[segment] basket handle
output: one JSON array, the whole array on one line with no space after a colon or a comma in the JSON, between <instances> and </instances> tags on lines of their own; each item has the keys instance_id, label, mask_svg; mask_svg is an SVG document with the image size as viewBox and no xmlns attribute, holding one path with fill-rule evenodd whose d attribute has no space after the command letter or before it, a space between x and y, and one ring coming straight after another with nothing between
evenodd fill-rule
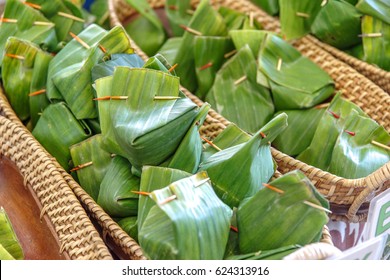
<instances>
[{"instance_id":1,"label":"basket handle","mask_svg":"<svg viewBox=\"0 0 390 280\"><path fill-rule=\"evenodd\" d=\"M390 181L390 162L388 162L378 170L369 175L365 179L365 183L366 187L356 198L351 205L347 213L347 217L350 221L355 223L360 221L356 214L360 207L367 199L370 195L376 192L381 190L386 181Z\"/></svg>"}]
</instances>

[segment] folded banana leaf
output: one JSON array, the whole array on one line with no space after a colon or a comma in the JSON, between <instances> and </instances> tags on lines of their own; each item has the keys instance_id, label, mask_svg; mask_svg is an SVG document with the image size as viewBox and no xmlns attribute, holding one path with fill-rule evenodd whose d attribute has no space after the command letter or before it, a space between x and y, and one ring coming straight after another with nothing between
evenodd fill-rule
<instances>
[{"instance_id":1,"label":"folded banana leaf","mask_svg":"<svg viewBox=\"0 0 390 280\"><path fill-rule=\"evenodd\" d=\"M229 37L203 36L197 36L194 40L194 61L195 65L198 88L195 94L203 101L213 84L216 76L217 71L218 71L226 60L225 55L234 49L234 48Z\"/></svg>"},{"instance_id":2,"label":"folded banana leaf","mask_svg":"<svg viewBox=\"0 0 390 280\"><path fill-rule=\"evenodd\" d=\"M172 37L181 37L184 33L184 29L181 28L180 25L184 25L187 26L191 19L193 12L190 0L166 0L165 3L165 11L169 22L169 26L172 32Z\"/></svg>"},{"instance_id":3,"label":"folded banana leaf","mask_svg":"<svg viewBox=\"0 0 390 280\"><path fill-rule=\"evenodd\" d=\"M390 150L372 143L381 143L385 146L390 145L390 134L381 126L373 120L367 117L360 115L357 111L353 110L346 121L344 133L340 133L334 147L328 171L333 174L346 178L353 179L366 177L367 176L390 161Z\"/></svg>"},{"instance_id":4,"label":"folded banana leaf","mask_svg":"<svg viewBox=\"0 0 390 280\"><path fill-rule=\"evenodd\" d=\"M323 6L313 22L311 26L311 33L322 41L339 49L347 49L362 42L359 36L361 33L361 19L362 15L356 8L356 7L347 2L336 0L328 0L324 6Z\"/></svg>"},{"instance_id":5,"label":"folded banana leaf","mask_svg":"<svg viewBox=\"0 0 390 280\"><path fill-rule=\"evenodd\" d=\"M246 45L248 45L252 51L253 55L257 58L258 57L261 45L264 39L267 34L272 34L276 35L277 34L269 31L255 30L231 30L230 32L229 30L229 35L232 39L233 42L236 49L239 50L245 46Z\"/></svg>"},{"instance_id":6,"label":"folded banana leaf","mask_svg":"<svg viewBox=\"0 0 390 280\"><path fill-rule=\"evenodd\" d=\"M252 253L257 251L274 250L284 246L295 245L303 246L310 243L319 241L324 225L329 221L327 213L329 206L328 202L316 189L309 179L299 170L294 170L271 182L269 187L261 189L252 197L242 202L238 208L237 215L240 250L242 254Z\"/></svg>"},{"instance_id":7,"label":"folded banana leaf","mask_svg":"<svg viewBox=\"0 0 390 280\"><path fill-rule=\"evenodd\" d=\"M269 143L273 141L278 134L286 128L287 124L287 114L282 114L277 116L260 129L249 141L220 151L209 157L206 161L201 163L199 170L207 172L211 180L216 193L221 200L232 208L237 207L242 200L252 196L262 188L262 184L268 182L274 173L275 169Z\"/></svg>"},{"instance_id":8,"label":"folded banana leaf","mask_svg":"<svg viewBox=\"0 0 390 280\"><path fill-rule=\"evenodd\" d=\"M284 131L280 133L272 143L275 148L282 152L291 156L295 156L299 154L309 146L314 136L315 132L322 117L326 109L311 108L313 109L299 110L288 110L276 113L276 115L282 113L286 113L288 117L288 127Z\"/></svg>"},{"instance_id":9,"label":"folded banana leaf","mask_svg":"<svg viewBox=\"0 0 390 280\"><path fill-rule=\"evenodd\" d=\"M63 42L63 44L70 41L72 38L69 33L70 32L77 34L82 31L84 25L84 21L83 14L80 8L70 1L56 0L47 1L45 0L29 0L28 3L35 4L37 5L32 5L37 9L48 19L55 24L55 28L57 39L59 43Z\"/></svg>"},{"instance_id":10,"label":"folded banana leaf","mask_svg":"<svg viewBox=\"0 0 390 280\"><path fill-rule=\"evenodd\" d=\"M129 216L131 217L127 217L123 218L118 221L118 225L131 237L137 242L138 242L138 236L137 221L137 217L135 216Z\"/></svg>"},{"instance_id":11,"label":"folded banana leaf","mask_svg":"<svg viewBox=\"0 0 390 280\"><path fill-rule=\"evenodd\" d=\"M267 34L264 39L261 46L258 59L258 64L257 81L262 85L271 89L275 106L277 111L282 110L310 108L325 100L333 94L334 90L334 82L328 74L316 64L308 58L304 56L287 42L275 35L271 34Z\"/></svg>"},{"instance_id":12,"label":"folded banana leaf","mask_svg":"<svg viewBox=\"0 0 390 280\"><path fill-rule=\"evenodd\" d=\"M374 64L383 69L390 72L390 60L386 58L390 57L390 25L383 21L379 19L369 16L364 16L362 20L362 27L363 45L365 61L369 63Z\"/></svg>"},{"instance_id":13,"label":"folded banana leaf","mask_svg":"<svg viewBox=\"0 0 390 280\"><path fill-rule=\"evenodd\" d=\"M71 156L74 167L72 171L76 172L78 180L83 189L96 201L98 197L100 186L111 162L113 160L111 154L101 148L102 136L101 134L90 137L81 142L71 146L70 149Z\"/></svg>"},{"instance_id":14,"label":"folded banana leaf","mask_svg":"<svg viewBox=\"0 0 390 280\"><path fill-rule=\"evenodd\" d=\"M9 259L13 259L20 260L24 259L24 255L23 250L17 237L7 214L3 207L0 207L0 245L2 249L0 251L0 259L2 260Z\"/></svg>"},{"instance_id":15,"label":"folded banana leaf","mask_svg":"<svg viewBox=\"0 0 390 280\"><path fill-rule=\"evenodd\" d=\"M44 52L34 43L14 37L10 37L7 41L4 51L5 55L3 59L2 73L2 77L5 93L12 107L19 118L23 121L27 120L30 116L30 99L29 95L32 91L33 82L37 82L37 79L42 79L46 80L45 74L48 70L43 68L35 69L35 65L41 62L45 63L44 67L47 67L47 61L51 59L51 55ZM43 71L41 73L36 71Z\"/></svg>"},{"instance_id":16,"label":"folded banana leaf","mask_svg":"<svg viewBox=\"0 0 390 280\"><path fill-rule=\"evenodd\" d=\"M133 49L131 48L130 41L125 31L122 27L117 26L112 29L102 37L93 45L89 47L85 57L82 57L82 60L71 65L53 74L51 79L56 88L61 94L67 104L78 119L91 119L98 117L98 112L93 100L94 96L91 73L92 68L106 57L115 53L133 53ZM74 49L69 43L53 60L53 64L59 67L68 63L63 63L67 56L73 53ZM85 31L80 34L80 37Z\"/></svg>"},{"instance_id":17,"label":"folded banana leaf","mask_svg":"<svg viewBox=\"0 0 390 280\"><path fill-rule=\"evenodd\" d=\"M59 163L66 171L70 171L69 161L71 160L71 156L69 147L82 141L90 137L91 136L91 132L88 126L81 120L77 120L68 107L64 102L59 102L57 103L51 104L44 110L33 131L32 132L33 136L39 141L52 156L56 158Z\"/></svg>"},{"instance_id":18,"label":"folded banana leaf","mask_svg":"<svg viewBox=\"0 0 390 280\"><path fill-rule=\"evenodd\" d=\"M361 12L366 15L369 15L385 22L390 25L390 2L387 0L358 0L360 1L356 4L356 8Z\"/></svg>"},{"instance_id":19,"label":"folded banana leaf","mask_svg":"<svg viewBox=\"0 0 390 280\"><path fill-rule=\"evenodd\" d=\"M181 84L191 92L196 92L197 86L195 68L194 55L194 51L188 51L194 49L194 40L196 36L227 36L227 28L223 18L210 4L208 0L201 0L188 26L185 27L186 31L183 36L182 42L175 59L172 63L178 63L177 73L181 80Z\"/></svg>"},{"instance_id":20,"label":"folded banana leaf","mask_svg":"<svg viewBox=\"0 0 390 280\"><path fill-rule=\"evenodd\" d=\"M188 98L179 96L179 78L156 70L124 67L117 67L112 77L111 88L104 86L96 86L98 96L109 96L113 93L121 97L121 100L102 100L98 103L108 103L108 111L102 110L100 116L102 132L105 140L104 146L109 152L116 153L128 159L135 168L139 169L144 165L159 165L174 153L198 113L199 108ZM112 150L109 143L115 143ZM99 92L102 88L106 92ZM110 125L112 129L107 129Z\"/></svg>"},{"instance_id":21,"label":"folded banana leaf","mask_svg":"<svg viewBox=\"0 0 390 280\"><path fill-rule=\"evenodd\" d=\"M287 245L289 246L284 246L276 249L270 250L266 250L245 254L231 256L225 259L229 260L281 260L286 256L292 253L298 249L302 247L303 246L295 245Z\"/></svg>"},{"instance_id":22,"label":"folded banana leaf","mask_svg":"<svg viewBox=\"0 0 390 280\"><path fill-rule=\"evenodd\" d=\"M209 260L214 259L222 259L228 238L230 227L230 221L232 214L232 210L223 203L215 194L206 173L201 172L190 177L175 182L160 190L153 191L150 196L156 203L150 210L145 220L139 233L139 242L146 256L150 259L160 260L165 259Z\"/></svg>"},{"instance_id":23,"label":"folded banana leaf","mask_svg":"<svg viewBox=\"0 0 390 280\"><path fill-rule=\"evenodd\" d=\"M246 45L238 51L236 55L223 65L223 66L218 72L213 86L206 97L206 101L220 114L230 121L235 123L244 130L251 133L258 131L263 125L271 119L274 112L274 105L269 90L256 82L256 75L257 69L256 60L252 53L251 49Z\"/></svg>"},{"instance_id":24,"label":"folded banana leaf","mask_svg":"<svg viewBox=\"0 0 390 280\"><path fill-rule=\"evenodd\" d=\"M161 71L167 74L172 74L170 75L176 76L176 72L172 66L167 60L165 57L160 54L157 54L152 57L149 58L145 63L143 67L148 69L152 69Z\"/></svg>"},{"instance_id":25,"label":"folded banana leaf","mask_svg":"<svg viewBox=\"0 0 390 280\"><path fill-rule=\"evenodd\" d=\"M161 189L177 181L191 176L191 174L181 170L173 169L164 167L152 166L144 166L142 172L140 186L140 193L144 194L139 196L138 213L138 231L140 231L145 220L151 208L156 204L154 200L149 197L149 194L153 191Z\"/></svg>"},{"instance_id":26,"label":"folded banana leaf","mask_svg":"<svg viewBox=\"0 0 390 280\"><path fill-rule=\"evenodd\" d=\"M89 10L91 14L96 17L95 18L94 23L102 27L107 30L110 29L109 15L108 5L108 1L104 0L94 0L90 6L89 5Z\"/></svg>"},{"instance_id":27,"label":"folded banana leaf","mask_svg":"<svg viewBox=\"0 0 390 280\"><path fill-rule=\"evenodd\" d=\"M281 28L281 32L284 38L289 41L290 40L299 38L309 33L311 25L315 19L322 6L323 0L279 0L279 15Z\"/></svg>"},{"instance_id":28,"label":"folded banana leaf","mask_svg":"<svg viewBox=\"0 0 390 280\"><path fill-rule=\"evenodd\" d=\"M158 16L146 0L125 0L131 6L139 13L139 17L133 20L127 25L124 27L130 36L141 49L149 56L154 55L161 47L165 41L167 37L164 27ZM147 39L144 38L147 33Z\"/></svg>"},{"instance_id":29,"label":"folded banana leaf","mask_svg":"<svg viewBox=\"0 0 390 280\"><path fill-rule=\"evenodd\" d=\"M113 217L125 217L137 215L138 209L138 194L134 193L134 191L139 191L140 185L140 178L132 174L131 169L131 165L127 159L119 156L115 156L110 163L102 181L100 186L100 190L98 195L97 202L105 211L108 214Z\"/></svg>"},{"instance_id":30,"label":"folded banana leaf","mask_svg":"<svg viewBox=\"0 0 390 280\"><path fill-rule=\"evenodd\" d=\"M182 43L182 37L171 37L173 38L168 38L166 41L158 51L157 53L158 53L165 57L167 61L171 62L171 63L175 60L179 48Z\"/></svg>"},{"instance_id":31,"label":"folded banana leaf","mask_svg":"<svg viewBox=\"0 0 390 280\"><path fill-rule=\"evenodd\" d=\"M54 25L38 11L17 0L7 0L1 22L0 27L0 65L1 67L4 54L4 50L7 39L12 36L32 42L40 46L42 49L50 52L56 50L57 44L57 40L55 32Z\"/></svg>"},{"instance_id":32,"label":"folded banana leaf","mask_svg":"<svg viewBox=\"0 0 390 280\"><path fill-rule=\"evenodd\" d=\"M251 0L251 2L263 9L266 12L271 15L277 15L279 12L279 1L277 0Z\"/></svg>"}]
</instances>

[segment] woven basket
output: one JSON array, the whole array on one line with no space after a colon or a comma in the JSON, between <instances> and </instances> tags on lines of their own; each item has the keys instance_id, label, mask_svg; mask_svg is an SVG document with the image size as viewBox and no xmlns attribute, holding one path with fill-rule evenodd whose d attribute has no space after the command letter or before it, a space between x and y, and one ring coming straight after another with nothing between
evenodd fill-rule
<instances>
[{"instance_id":1,"label":"woven basket","mask_svg":"<svg viewBox=\"0 0 390 280\"><path fill-rule=\"evenodd\" d=\"M29 190L41 211L40 220L45 219L46 223L51 231L59 246L61 255L66 259L108 260L112 258L111 254L102 239L75 195L53 162L55 161L42 147L21 123L16 119L11 120L3 116L14 115L13 111L6 110L6 113L1 109L9 107L4 96L0 87L0 155L7 158L16 165L24 179L24 184Z\"/></svg>"}]
</instances>

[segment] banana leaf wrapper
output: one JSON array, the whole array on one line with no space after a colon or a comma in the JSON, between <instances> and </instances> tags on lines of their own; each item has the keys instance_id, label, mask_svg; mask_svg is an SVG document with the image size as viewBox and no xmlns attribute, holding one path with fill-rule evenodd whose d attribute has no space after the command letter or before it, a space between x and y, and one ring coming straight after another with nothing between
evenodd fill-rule
<instances>
[{"instance_id":1,"label":"banana leaf wrapper","mask_svg":"<svg viewBox=\"0 0 390 280\"><path fill-rule=\"evenodd\" d=\"M221 200L232 208L237 207L242 200L252 196L262 188L262 184L268 182L275 172L275 168L270 148L269 142L273 141L277 135L287 127L287 114L281 114L270 121L255 134L249 141L220 151L209 157L206 161L201 163L199 170L207 172L211 180L216 193Z\"/></svg>"},{"instance_id":2,"label":"banana leaf wrapper","mask_svg":"<svg viewBox=\"0 0 390 280\"><path fill-rule=\"evenodd\" d=\"M258 58L258 63L257 82L262 85L271 89L276 111L285 110L309 108L322 102L332 95L334 91L334 82L328 74L308 58L304 56L287 42L277 36L271 34L267 34L264 39L261 46ZM310 80L302 79L302 77L310 77Z\"/></svg>"},{"instance_id":3,"label":"banana leaf wrapper","mask_svg":"<svg viewBox=\"0 0 390 280\"><path fill-rule=\"evenodd\" d=\"M54 25L38 11L28 6L17 0L7 0L6 4L4 8L3 18L17 21L16 23L12 22L2 22L0 26L0 67L2 64L5 45L8 38L12 36L29 41L38 45L44 50L49 52L54 51L57 47L58 42L56 37ZM44 25L40 24L36 24L36 22L40 23L44 23Z\"/></svg>"},{"instance_id":4,"label":"banana leaf wrapper","mask_svg":"<svg viewBox=\"0 0 390 280\"><path fill-rule=\"evenodd\" d=\"M181 46L178 51L175 60L171 63L178 63L180 66L176 69L177 73L181 80L181 85L183 86L192 92L196 92L197 86L195 66L194 55L194 51L188 51L194 49L194 41L195 37L200 35L205 36L227 36L227 28L223 18L210 4L208 0L202 0L198 6L190 22L188 27L198 32L194 34L188 31L184 33Z\"/></svg>"},{"instance_id":5,"label":"banana leaf wrapper","mask_svg":"<svg viewBox=\"0 0 390 280\"><path fill-rule=\"evenodd\" d=\"M182 37L171 37L173 38L168 38L166 41L158 51L157 53L158 53L165 57L167 61L171 62L172 63L175 59L177 55L178 50L180 47L182 43Z\"/></svg>"},{"instance_id":6,"label":"banana leaf wrapper","mask_svg":"<svg viewBox=\"0 0 390 280\"><path fill-rule=\"evenodd\" d=\"M133 53L133 49L131 48L130 41L125 31L122 27L116 26L107 33L95 44L88 49L88 52L85 57L81 61L63 69L54 74L51 78L56 88L61 94L63 98L78 119L87 119L96 118L98 115L98 111L93 100L94 96L91 73L92 68L106 57L114 53ZM60 56L57 61L61 66L61 62L75 49L69 48L70 52L61 52L55 57ZM67 48L69 44L65 47Z\"/></svg>"},{"instance_id":7,"label":"banana leaf wrapper","mask_svg":"<svg viewBox=\"0 0 390 280\"><path fill-rule=\"evenodd\" d=\"M390 60L388 59L390 56L390 25L383 21L370 16L364 16L362 20L362 34L363 38L364 60L369 63L376 65L381 68L387 71L390 71ZM371 37L366 34L377 34L378 36Z\"/></svg>"},{"instance_id":8,"label":"banana leaf wrapper","mask_svg":"<svg viewBox=\"0 0 390 280\"><path fill-rule=\"evenodd\" d=\"M20 260L24 259L24 255L23 250L17 237L15 233L12 225L7 213L6 212L3 207L0 207L0 260L13 259Z\"/></svg>"},{"instance_id":9,"label":"banana leaf wrapper","mask_svg":"<svg viewBox=\"0 0 390 280\"><path fill-rule=\"evenodd\" d=\"M265 250L246 254L236 255L228 257L227 260L281 260L286 256L292 253L298 249L302 247L303 246L295 245L287 245L289 246L284 246L276 249L270 250Z\"/></svg>"},{"instance_id":10,"label":"banana leaf wrapper","mask_svg":"<svg viewBox=\"0 0 390 280\"><path fill-rule=\"evenodd\" d=\"M138 198L140 196L132 191L139 191L140 185L140 178L131 173L131 165L128 160L117 155L110 163L100 186L97 202L104 210L108 214L113 217L125 217L137 215L138 209Z\"/></svg>"},{"instance_id":11,"label":"banana leaf wrapper","mask_svg":"<svg viewBox=\"0 0 390 280\"><path fill-rule=\"evenodd\" d=\"M236 50L239 50L245 46L248 45L252 51L253 55L257 58L259 54L260 48L263 41L267 34L277 34L268 31L256 30L233 30L229 31L229 33L230 38L231 37Z\"/></svg>"},{"instance_id":12,"label":"banana leaf wrapper","mask_svg":"<svg viewBox=\"0 0 390 280\"><path fill-rule=\"evenodd\" d=\"M190 0L167 0L165 4L165 10L168 20L170 29L171 29L173 37L181 37L184 33L184 29L181 28L180 25L184 25L187 26L190 21L192 17L193 12Z\"/></svg>"},{"instance_id":13,"label":"banana leaf wrapper","mask_svg":"<svg viewBox=\"0 0 390 280\"><path fill-rule=\"evenodd\" d=\"M281 29L282 36L288 41L302 37L307 34L310 33L310 29L312 24L320 10L323 0L279 0L279 14Z\"/></svg>"},{"instance_id":14,"label":"banana leaf wrapper","mask_svg":"<svg viewBox=\"0 0 390 280\"><path fill-rule=\"evenodd\" d=\"M27 2L40 6L39 11L49 20L54 23L57 39L60 44L63 43L64 45L72 39L69 33L70 32L77 34L83 30L84 26L84 21L83 14L80 8L70 1L54 0L49 1L43 0L30 0Z\"/></svg>"},{"instance_id":15,"label":"banana leaf wrapper","mask_svg":"<svg viewBox=\"0 0 390 280\"><path fill-rule=\"evenodd\" d=\"M160 49L167 37L165 30L158 16L146 0L125 0L131 6L139 13L139 17L131 21L125 28L127 32L130 36L143 51L149 56L155 55L158 49ZM145 40L145 34L148 34L148 38Z\"/></svg>"},{"instance_id":16,"label":"banana leaf wrapper","mask_svg":"<svg viewBox=\"0 0 390 280\"><path fill-rule=\"evenodd\" d=\"M249 46L245 46L240 49L236 55L223 65L223 66L218 72L213 86L206 97L206 101L219 113L226 118L235 123L244 130L251 133L255 133L266 123L271 119L274 112L274 105L269 90L256 82L256 77L257 69L256 60ZM246 78L241 82L236 82L243 78Z\"/></svg>"},{"instance_id":17,"label":"banana leaf wrapper","mask_svg":"<svg viewBox=\"0 0 390 280\"><path fill-rule=\"evenodd\" d=\"M45 73L47 73L47 64L51 59L51 55L43 51L34 43L14 37L9 37L5 46L5 52L6 54L3 59L2 73L2 77L5 93L10 103L16 114L22 121L26 121L30 116L30 99L29 94L33 92L35 85L43 86L38 90L44 89L44 83L46 80Z\"/></svg>"},{"instance_id":18,"label":"banana leaf wrapper","mask_svg":"<svg viewBox=\"0 0 390 280\"><path fill-rule=\"evenodd\" d=\"M234 49L233 45L229 37L220 37L200 36L196 36L194 44L194 58L196 73L198 87L196 93L196 94L201 100L205 100L205 97L213 85L217 72L226 61L225 55ZM210 68L206 66L211 65Z\"/></svg>"},{"instance_id":19,"label":"banana leaf wrapper","mask_svg":"<svg viewBox=\"0 0 390 280\"><path fill-rule=\"evenodd\" d=\"M138 242L138 240L137 217L135 216L129 216L131 217L126 217L121 219L117 222L120 227L131 237L137 242Z\"/></svg>"},{"instance_id":20,"label":"banana leaf wrapper","mask_svg":"<svg viewBox=\"0 0 390 280\"><path fill-rule=\"evenodd\" d=\"M116 142L115 150L119 149L118 154L128 159L135 168L141 169L143 165L159 165L174 153L198 113L199 109L190 99L180 96L179 87L179 78L156 70L121 67L117 67L113 75L111 90L103 94L98 93L98 96L109 96L112 92L121 96L127 96L127 100L115 100L99 101L109 103L108 112L104 112L100 115L103 137L108 140L105 145L110 152L109 143ZM112 128L105 134L106 126L104 122L107 117ZM157 97L164 98L168 96L168 100L158 100Z\"/></svg>"},{"instance_id":21,"label":"banana leaf wrapper","mask_svg":"<svg viewBox=\"0 0 390 280\"><path fill-rule=\"evenodd\" d=\"M319 241L321 236L323 227L328 221L328 216L326 211L329 207L329 203L315 188L309 179L299 170L294 170L269 183L278 190L278 192L269 188L264 188L259 191L252 197L242 202L238 208L237 214L239 241L240 250L242 254L249 254L257 251L274 250L284 246L297 245L303 246L307 244ZM314 208L312 204L316 205Z\"/></svg>"},{"instance_id":22,"label":"banana leaf wrapper","mask_svg":"<svg viewBox=\"0 0 390 280\"><path fill-rule=\"evenodd\" d=\"M175 182L162 189L153 191L150 197L157 203L150 210L139 233L139 241L144 252L149 259L167 259L202 260L222 259L228 238L230 227L230 221L232 214L232 210L223 203L215 194L206 173L202 172L190 177Z\"/></svg>"},{"instance_id":23,"label":"banana leaf wrapper","mask_svg":"<svg viewBox=\"0 0 390 280\"><path fill-rule=\"evenodd\" d=\"M360 1L356 4L356 8L362 13L366 15L372 16L385 22L390 25L390 2L387 0L358 0Z\"/></svg>"},{"instance_id":24,"label":"banana leaf wrapper","mask_svg":"<svg viewBox=\"0 0 390 280\"><path fill-rule=\"evenodd\" d=\"M160 54L153 55L155 56L149 58L145 63L143 67L144 68L158 70L163 72L167 74L171 74L173 76L177 76L176 73L176 72L172 67L172 66L164 56Z\"/></svg>"},{"instance_id":25,"label":"banana leaf wrapper","mask_svg":"<svg viewBox=\"0 0 390 280\"><path fill-rule=\"evenodd\" d=\"M252 3L256 5L262 9L270 15L277 15L279 12L279 1L277 0L251 0Z\"/></svg>"},{"instance_id":26,"label":"banana leaf wrapper","mask_svg":"<svg viewBox=\"0 0 390 280\"><path fill-rule=\"evenodd\" d=\"M98 197L100 186L111 162L113 160L111 154L101 148L102 135L98 134L70 147L70 151L73 164L75 168L74 172L76 172L78 180L83 189L96 201Z\"/></svg>"},{"instance_id":27,"label":"banana leaf wrapper","mask_svg":"<svg viewBox=\"0 0 390 280\"><path fill-rule=\"evenodd\" d=\"M162 189L171 184L177 181L191 176L192 174L186 172L181 170L164 167L154 166L144 166L142 172L140 186L140 192L145 194L139 196L138 213L138 232L140 231L145 220L150 210L156 203L148 194L156 190Z\"/></svg>"},{"instance_id":28,"label":"banana leaf wrapper","mask_svg":"<svg viewBox=\"0 0 390 280\"><path fill-rule=\"evenodd\" d=\"M324 42L339 49L347 49L362 42L359 36L361 33L361 19L362 15L356 8L356 7L347 2L335 0L330 0L323 6L313 22L311 26L311 33ZM336 13L338 17L335 17Z\"/></svg>"},{"instance_id":29,"label":"banana leaf wrapper","mask_svg":"<svg viewBox=\"0 0 390 280\"><path fill-rule=\"evenodd\" d=\"M50 104L43 112L34 129L32 132L33 136L37 139L52 156L56 158L59 163L66 171L70 172L70 164L71 156L69 147L82 141L85 140L91 136L91 132L88 126L81 120L77 120L68 107L64 102L59 102L54 104Z\"/></svg>"},{"instance_id":30,"label":"banana leaf wrapper","mask_svg":"<svg viewBox=\"0 0 390 280\"><path fill-rule=\"evenodd\" d=\"M310 108L312 109L300 110L288 110L281 112L277 112L276 115L282 113L286 113L288 117L288 127L284 131L280 133L272 143L275 148L282 152L291 156L296 156L302 152L310 145L323 114L325 113L325 109Z\"/></svg>"}]
</instances>

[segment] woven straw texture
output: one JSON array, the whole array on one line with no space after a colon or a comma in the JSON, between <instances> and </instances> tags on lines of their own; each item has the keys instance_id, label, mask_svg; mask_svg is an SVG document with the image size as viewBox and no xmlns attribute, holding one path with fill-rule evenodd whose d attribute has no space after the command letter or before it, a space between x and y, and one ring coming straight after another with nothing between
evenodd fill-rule
<instances>
[{"instance_id":1,"label":"woven straw texture","mask_svg":"<svg viewBox=\"0 0 390 280\"><path fill-rule=\"evenodd\" d=\"M4 103L6 99L0 87L0 154L11 160L18 168L24 179L24 184L31 192L41 210L41 215L40 220L45 219L52 233L59 245L61 254L67 259L90 260L107 260L112 259L110 252L75 195L62 176L60 172L53 162L55 161L43 148L20 122L15 119L11 120L4 117L10 114L14 115L13 111L9 111L9 105ZM1 109L8 108L7 113Z\"/></svg>"}]
</instances>

